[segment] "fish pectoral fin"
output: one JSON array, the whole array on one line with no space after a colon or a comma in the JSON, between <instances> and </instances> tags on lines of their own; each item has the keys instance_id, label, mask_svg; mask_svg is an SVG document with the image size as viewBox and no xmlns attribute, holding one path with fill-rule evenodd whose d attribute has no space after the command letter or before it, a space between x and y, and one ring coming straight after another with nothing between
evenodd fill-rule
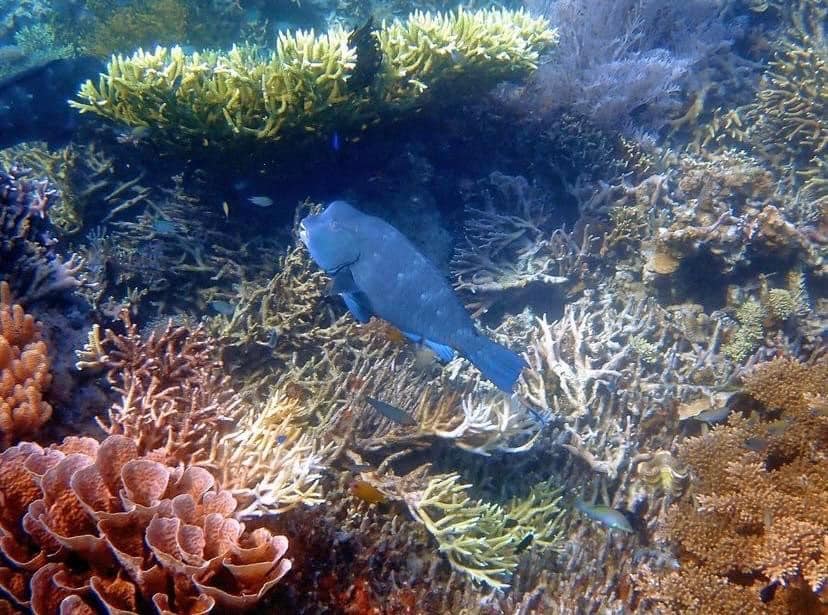
<instances>
[{"instance_id":1,"label":"fish pectoral fin","mask_svg":"<svg viewBox=\"0 0 828 615\"><path fill-rule=\"evenodd\" d=\"M346 266L338 270L332 277L328 291L329 295L350 294L355 294L361 292L357 286L352 274L350 268Z\"/></svg>"},{"instance_id":2,"label":"fish pectoral fin","mask_svg":"<svg viewBox=\"0 0 828 615\"><path fill-rule=\"evenodd\" d=\"M439 360L445 363L451 361L455 355L454 349L449 346L432 341L420 335L407 332L403 332L404 336L416 344L422 344L426 346L435 353Z\"/></svg>"},{"instance_id":3,"label":"fish pectoral fin","mask_svg":"<svg viewBox=\"0 0 828 615\"><path fill-rule=\"evenodd\" d=\"M369 321L373 313L368 297L360 291L352 293L342 293L342 296L349 310L357 322L364 324Z\"/></svg>"},{"instance_id":4,"label":"fish pectoral fin","mask_svg":"<svg viewBox=\"0 0 828 615\"><path fill-rule=\"evenodd\" d=\"M435 353L441 362L447 363L453 359L455 355L454 349L449 346L432 341L427 339L423 339L423 343Z\"/></svg>"}]
</instances>

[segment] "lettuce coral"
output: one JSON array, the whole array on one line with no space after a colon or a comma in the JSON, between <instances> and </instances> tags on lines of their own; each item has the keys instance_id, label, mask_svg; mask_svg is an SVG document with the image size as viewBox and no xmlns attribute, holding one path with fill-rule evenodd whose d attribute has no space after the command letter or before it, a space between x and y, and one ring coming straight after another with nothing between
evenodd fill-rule
<instances>
[{"instance_id":1,"label":"lettuce coral","mask_svg":"<svg viewBox=\"0 0 828 615\"><path fill-rule=\"evenodd\" d=\"M292 131L302 135L350 125L356 128L380 119L383 112L411 108L422 103L423 94L462 79L465 92L482 91L507 77L523 75L536 68L540 53L554 45L556 33L543 18L534 18L521 11L494 10L470 12L459 11L443 14L413 13L406 22L395 21L375 33L383 54L383 66L374 85L353 88L348 82L357 65L356 50L348 45L349 32L336 28L318 35L313 31L280 32L275 51L265 58L256 48L235 47L228 53L208 52L187 54L180 48L157 47L154 52L137 51L132 57L114 56L96 86L91 80L83 84L73 107L134 126L151 127L169 141L231 140L243 135L272 141Z\"/></svg>"},{"instance_id":2,"label":"lettuce coral","mask_svg":"<svg viewBox=\"0 0 828 615\"><path fill-rule=\"evenodd\" d=\"M62 444L45 449L27 441L0 454L0 499L4 504L0 518L0 589L17 607L30 609L34 613L78 612L97 613L102 604L106 612L147 612L153 608L166 613L207 613L214 609L241 610L254 606L291 568L291 562L283 558L289 544L285 536L275 536L263 528L250 532L232 516L237 503L229 493L220 489L208 471L194 466L170 467L139 455L135 442L123 436L110 436L100 444L89 438L68 437Z\"/></svg>"},{"instance_id":3,"label":"lettuce coral","mask_svg":"<svg viewBox=\"0 0 828 615\"><path fill-rule=\"evenodd\" d=\"M0 445L7 446L20 436L32 434L49 419L53 409L43 398L43 394L51 382L50 362L45 341L41 340L40 326L30 314L26 314L21 305L11 303L9 285L5 282L0 282Z\"/></svg>"}]
</instances>

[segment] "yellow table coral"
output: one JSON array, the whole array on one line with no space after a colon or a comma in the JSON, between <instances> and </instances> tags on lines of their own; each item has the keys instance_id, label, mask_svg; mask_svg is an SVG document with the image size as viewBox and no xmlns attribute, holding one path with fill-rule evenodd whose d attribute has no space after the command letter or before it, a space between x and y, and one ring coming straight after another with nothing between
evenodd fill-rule
<instances>
[{"instance_id":1,"label":"yellow table coral","mask_svg":"<svg viewBox=\"0 0 828 615\"><path fill-rule=\"evenodd\" d=\"M150 127L170 142L195 139L230 140L244 135L269 140L281 138L285 133L319 132L348 127L358 127L380 119L383 114L421 106L427 93L452 86L459 96L481 91L508 77L525 75L536 68L541 53L555 45L558 36L545 20L520 11L492 10L471 12L459 11L444 14L414 13L406 20L383 24L374 34L382 54L382 65L372 86L349 87L349 80L357 65L357 50L349 45L349 33L339 27L320 35L312 30L280 33L274 51L267 56L253 47L233 47L227 54L213 51L187 54L179 47L158 47L152 52L139 50L130 57L115 55L95 85L90 79L79 89L79 100L69 103L82 112L91 112L133 126Z\"/></svg>"}]
</instances>

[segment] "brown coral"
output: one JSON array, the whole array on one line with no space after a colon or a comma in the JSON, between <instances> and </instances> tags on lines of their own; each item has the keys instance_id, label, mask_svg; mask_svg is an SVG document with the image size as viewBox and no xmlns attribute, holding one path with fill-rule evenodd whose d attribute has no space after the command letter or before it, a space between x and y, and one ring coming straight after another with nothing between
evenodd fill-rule
<instances>
[{"instance_id":1,"label":"brown coral","mask_svg":"<svg viewBox=\"0 0 828 615\"><path fill-rule=\"evenodd\" d=\"M60 445L45 449L27 441L0 454L0 502L4 503L0 524L0 590L17 605L37 613L76 612L95 613L101 603L110 611L146 612L153 605L162 613L206 613L215 608L240 610L252 607L292 567L289 560L282 559L288 545L286 537L272 535L264 528L246 534L244 525L231 516L238 504L229 493L220 489L209 472L197 466L173 468L139 455L135 441L116 434L99 443L89 438L68 438Z\"/></svg>"},{"instance_id":2,"label":"brown coral","mask_svg":"<svg viewBox=\"0 0 828 615\"><path fill-rule=\"evenodd\" d=\"M729 606L743 599L742 612L824 612L828 607L824 590L828 580L828 484L824 481L828 471L828 417L824 413L825 364L809 365L783 356L758 366L746 377L746 391L767 406L761 416L745 417L736 412L725 426L718 426L704 436L686 439L679 447L679 458L690 466L693 476L694 501L685 500L672 506L659 533L677 545L681 568L664 576L644 574L641 579L646 599L661 612L729 612ZM781 410L781 418L776 419L773 410Z\"/></svg>"},{"instance_id":3,"label":"brown coral","mask_svg":"<svg viewBox=\"0 0 828 615\"><path fill-rule=\"evenodd\" d=\"M86 349L80 353L79 368L102 368L107 370L107 378L123 398L109 410L108 421L101 424L109 434L123 434L135 440L141 453L154 452L155 456L170 462L194 463L206 459L214 438L233 422L241 401L229 384L229 378L223 373L221 362L215 358L214 342L202 328L191 329L170 323L162 329L154 331L144 340L126 310L121 315L126 331L123 335L108 329L101 338L99 329L93 329Z\"/></svg>"},{"instance_id":4,"label":"brown coral","mask_svg":"<svg viewBox=\"0 0 828 615\"><path fill-rule=\"evenodd\" d=\"M21 305L11 303L9 285L3 281L0 285L0 445L7 446L14 440L24 435L32 434L51 417L52 407L43 400L43 393L51 382L50 363L45 342L40 338L40 326L30 314L25 314Z\"/></svg>"},{"instance_id":5,"label":"brown coral","mask_svg":"<svg viewBox=\"0 0 828 615\"><path fill-rule=\"evenodd\" d=\"M807 365L787 356L780 356L756 366L744 379L744 390L770 410L785 410L789 412L802 413L807 407L809 395L828 395L828 362Z\"/></svg>"}]
</instances>

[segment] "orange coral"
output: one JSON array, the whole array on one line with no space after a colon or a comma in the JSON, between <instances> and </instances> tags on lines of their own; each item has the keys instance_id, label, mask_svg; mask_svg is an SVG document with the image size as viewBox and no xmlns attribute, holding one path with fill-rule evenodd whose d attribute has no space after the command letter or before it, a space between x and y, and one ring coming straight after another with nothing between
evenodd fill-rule
<instances>
[{"instance_id":1,"label":"orange coral","mask_svg":"<svg viewBox=\"0 0 828 615\"><path fill-rule=\"evenodd\" d=\"M828 395L828 362L824 362L808 365L786 356L782 356L756 366L744 379L744 387L746 392L759 401L770 410L778 410L783 409L789 412L801 413L807 408L807 395Z\"/></svg>"},{"instance_id":2,"label":"orange coral","mask_svg":"<svg viewBox=\"0 0 828 615\"><path fill-rule=\"evenodd\" d=\"M51 417L52 407L43 400L43 393L51 382L50 363L45 342L40 339L40 326L31 315L25 314L21 305L11 303L9 285L3 281L0 285L0 444L4 447L21 436L32 434Z\"/></svg>"},{"instance_id":3,"label":"orange coral","mask_svg":"<svg viewBox=\"0 0 828 615\"><path fill-rule=\"evenodd\" d=\"M0 590L18 606L39 613L75 612L96 613L101 603L110 611L148 612L154 606L159 612L206 613L213 609L242 610L252 607L290 570L291 562L282 558L288 547L287 539L262 528L246 534L244 525L231 516L238 504L229 493L218 488L208 470L195 466L173 468L139 455L135 441L116 434L99 443L89 438L68 437L61 445L45 449L27 441L0 454Z\"/></svg>"},{"instance_id":4,"label":"orange coral","mask_svg":"<svg viewBox=\"0 0 828 615\"><path fill-rule=\"evenodd\" d=\"M769 421L755 415L747 418L736 412L727 423L700 437L686 439L679 447L679 458L692 469L694 501L685 500L671 506L659 534L677 545L681 569L660 576L648 572L639 578L646 600L660 612L732 612L731 606L743 602L739 612L815 613L828 611L828 498L828 416L824 413L826 377L824 363L807 365L784 357L757 366L746 379L746 390L766 406L761 417L773 419L775 410L781 410L781 418Z\"/></svg>"}]
</instances>

